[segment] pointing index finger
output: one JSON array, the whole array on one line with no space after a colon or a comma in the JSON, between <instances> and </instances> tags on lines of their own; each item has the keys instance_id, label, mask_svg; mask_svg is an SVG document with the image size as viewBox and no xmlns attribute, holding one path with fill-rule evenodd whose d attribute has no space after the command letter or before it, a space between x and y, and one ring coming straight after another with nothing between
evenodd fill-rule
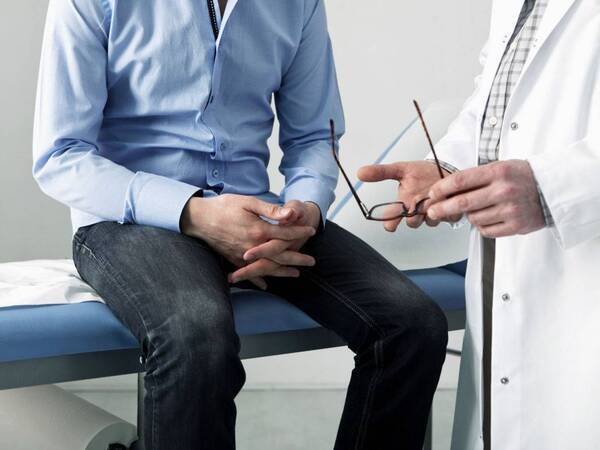
<instances>
[{"instance_id":1,"label":"pointing index finger","mask_svg":"<svg viewBox=\"0 0 600 450\"><path fill-rule=\"evenodd\" d=\"M359 169L358 173L358 177L361 181L368 182L375 182L389 179L394 180L399 180L403 174L403 165L400 163L395 163L393 164L385 164L365 166Z\"/></svg>"}]
</instances>

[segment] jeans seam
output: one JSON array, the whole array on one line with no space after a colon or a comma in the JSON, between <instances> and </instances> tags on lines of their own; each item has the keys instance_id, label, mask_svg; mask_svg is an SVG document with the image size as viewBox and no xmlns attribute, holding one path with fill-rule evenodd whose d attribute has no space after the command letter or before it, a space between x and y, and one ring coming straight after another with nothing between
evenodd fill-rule
<instances>
[{"instance_id":1,"label":"jeans seam","mask_svg":"<svg viewBox=\"0 0 600 450\"><path fill-rule=\"evenodd\" d=\"M363 322L367 324L370 328L376 332L379 338L383 338L384 334L367 313L353 303L343 294L330 285L326 280L311 272L305 270L304 274L314 282L321 288L330 294L358 316Z\"/></svg>"},{"instance_id":2,"label":"jeans seam","mask_svg":"<svg viewBox=\"0 0 600 450\"><path fill-rule=\"evenodd\" d=\"M135 294L129 293L122 285L114 274L106 268L111 264L109 262L95 254L92 249L78 240L79 245L84 248L90 253L91 259L95 262L98 267L104 274L109 282L121 292L127 300L127 302L135 306L135 310L141 321L146 332L146 335L149 335L149 330L147 326L146 321L140 312L140 308L138 303L134 301L131 297L135 297ZM156 424L157 409L155 405L155 396L151 388L150 392L150 396L152 400L152 423L151 448L154 448L154 444L157 440L154 435L157 435ZM161 363L159 357L155 356L160 367ZM152 345L151 341L148 340L149 344Z\"/></svg>"},{"instance_id":3,"label":"jeans seam","mask_svg":"<svg viewBox=\"0 0 600 450\"><path fill-rule=\"evenodd\" d=\"M359 450L363 448L363 443L365 439L367 425L371 414L375 388L384 369L382 365L383 359L382 355L384 335L382 331L368 315L367 313L353 303L345 295L334 288L328 282L317 275L308 271L304 273L320 287L342 303L353 312L365 323L376 332L379 338L374 344L374 355L376 368L377 368L370 381L361 420L358 431L356 441L355 450Z\"/></svg>"},{"instance_id":4,"label":"jeans seam","mask_svg":"<svg viewBox=\"0 0 600 450\"><path fill-rule=\"evenodd\" d=\"M383 339L375 342L374 347L375 364L377 369L370 382L364 409L356 440L355 450L361 450L364 446L364 441L366 437L366 429L370 418L373 405L375 388L383 372L384 368L382 363L383 361Z\"/></svg>"}]
</instances>

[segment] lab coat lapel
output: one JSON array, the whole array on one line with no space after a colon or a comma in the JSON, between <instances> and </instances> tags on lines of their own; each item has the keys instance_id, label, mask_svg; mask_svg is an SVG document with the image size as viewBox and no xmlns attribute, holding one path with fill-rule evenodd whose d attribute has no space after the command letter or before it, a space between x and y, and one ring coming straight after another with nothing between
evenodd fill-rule
<instances>
[{"instance_id":1,"label":"lab coat lapel","mask_svg":"<svg viewBox=\"0 0 600 450\"><path fill-rule=\"evenodd\" d=\"M492 17L494 17L497 25L497 29L501 31L502 45L497 47L497 49L502 56L504 52L506 44L514 32L521 11L523 6L524 0L504 0L502 1L494 2ZM499 32L496 36L500 36Z\"/></svg>"},{"instance_id":2,"label":"lab coat lapel","mask_svg":"<svg viewBox=\"0 0 600 450\"><path fill-rule=\"evenodd\" d=\"M554 30L559 24L573 5L576 0L549 0L548 5L538 31L537 35L535 39L528 58L523 69L521 78L522 80L532 62L536 57L539 51L544 45Z\"/></svg>"},{"instance_id":3,"label":"lab coat lapel","mask_svg":"<svg viewBox=\"0 0 600 450\"><path fill-rule=\"evenodd\" d=\"M500 43L502 45L491 45L488 49L489 52L486 59L486 69L483 76L481 88L484 92L489 92L493 83L494 77L503 55L508 41L514 30L523 4L523 0L503 0L499 1L495 1L492 6L492 27L490 39L493 44ZM477 122L481 123L485 109L483 104L478 108L477 115ZM478 149L481 130L478 126L476 140L477 144ZM477 155L474 160L477 161Z\"/></svg>"}]
</instances>

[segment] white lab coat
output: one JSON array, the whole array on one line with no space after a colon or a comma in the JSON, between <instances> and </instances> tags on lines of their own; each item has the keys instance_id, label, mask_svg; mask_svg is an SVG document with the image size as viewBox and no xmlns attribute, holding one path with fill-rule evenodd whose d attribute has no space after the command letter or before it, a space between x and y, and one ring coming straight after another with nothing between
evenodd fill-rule
<instances>
[{"instance_id":1,"label":"white lab coat","mask_svg":"<svg viewBox=\"0 0 600 450\"><path fill-rule=\"evenodd\" d=\"M492 450L573 450L600 449L600 0L550 0L527 64L507 108L500 147L500 160L525 159L529 161L556 223L555 227L526 235L497 239L493 316L492 405ZM473 228L467 277L467 320L453 437L453 450L482 449L482 356L481 235ZM487 98L507 41L514 29L524 0L495 0L493 6L490 38L482 54L483 72L478 78L476 90L437 147L440 158L460 169L477 165L480 126Z\"/></svg>"}]
</instances>

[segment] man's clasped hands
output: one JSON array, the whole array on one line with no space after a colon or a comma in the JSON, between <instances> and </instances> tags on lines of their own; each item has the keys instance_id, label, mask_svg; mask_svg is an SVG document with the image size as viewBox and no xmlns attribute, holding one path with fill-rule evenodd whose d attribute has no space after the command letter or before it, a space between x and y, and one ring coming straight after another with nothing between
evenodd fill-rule
<instances>
[{"instance_id":1,"label":"man's clasped hands","mask_svg":"<svg viewBox=\"0 0 600 450\"><path fill-rule=\"evenodd\" d=\"M312 256L301 253L300 250L310 237L314 236L321 220L320 208L315 204L310 202L291 201L282 206L269 203L250 196L227 194L216 197L208 198L192 198L187 204L182 217L181 227L184 234L201 239L238 269L229 275L229 283L236 283L247 280L263 290L267 287L264 277L299 277L300 273L298 267L315 266L315 260ZM278 223L270 223L262 218Z\"/></svg>"}]
</instances>

